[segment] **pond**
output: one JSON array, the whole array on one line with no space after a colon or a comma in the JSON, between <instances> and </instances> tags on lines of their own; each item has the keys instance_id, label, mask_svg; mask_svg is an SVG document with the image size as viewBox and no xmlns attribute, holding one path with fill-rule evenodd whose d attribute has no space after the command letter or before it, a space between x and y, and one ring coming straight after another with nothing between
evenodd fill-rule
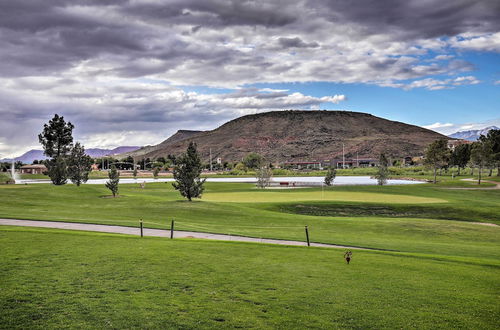
<instances>
[{"instance_id":1,"label":"pond","mask_svg":"<svg viewBox=\"0 0 500 330\"><path fill-rule=\"evenodd\" d=\"M272 179L273 185L294 186L321 186L324 181L324 177L316 176L305 176L303 177L273 177ZM367 176L337 176L334 181L333 185L377 185L377 180ZM251 183L255 183L257 180L253 177L240 177L222 178L212 177L207 179L207 182L228 182ZM140 178L136 179L130 178L121 178L120 183L125 184L129 183L156 182L173 182L174 178L160 178L156 179L150 178ZM423 181L417 181L396 179L386 181L388 185L396 185L417 184L426 183ZM34 179L32 180L26 179L24 180L17 180L16 184L50 183L50 180ZM109 179L89 179L86 184L103 184Z\"/></svg>"}]
</instances>

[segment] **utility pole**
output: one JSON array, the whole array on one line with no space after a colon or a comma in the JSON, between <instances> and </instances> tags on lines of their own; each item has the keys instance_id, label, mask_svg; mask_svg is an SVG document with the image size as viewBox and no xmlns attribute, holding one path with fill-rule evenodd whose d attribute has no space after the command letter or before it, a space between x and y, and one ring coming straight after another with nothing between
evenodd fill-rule
<instances>
[{"instance_id":1,"label":"utility pole","mask_svg":"<svg viewBox=\"0 0 500 330\"><path fill-rule=\"evenodd\" d=\"M345 169L345 146L343 142L343 157L342 168Z\"/></svg>"},{"instance_id":2,"label":"utility pole","mask_svg":"<svg viewBox=\"0 0 500 330\"><path fill-rule=\"evenodd\" d=\"M210 170L212 173L212 152L210 147Z\"/></svg>"},{"instance_id":3,"label":"utility pole","mask_svg":"<svg viewBox=\"0 0 500 330\"><path fill-rule=\"evenodd\" d=\"M359 167L359 152L357 152L357 167Z\"/></svg>"}]
</instances>

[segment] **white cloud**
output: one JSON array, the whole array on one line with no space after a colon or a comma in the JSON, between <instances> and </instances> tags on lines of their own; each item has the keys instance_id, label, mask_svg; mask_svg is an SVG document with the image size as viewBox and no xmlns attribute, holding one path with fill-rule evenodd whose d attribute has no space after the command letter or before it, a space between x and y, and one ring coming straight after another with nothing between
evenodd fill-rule
<instances>
[{"instance_id":1,"label":"white cloud","mask_svg":"<svg viewBox=\"0 0 500 330\"><path fill-rule=\"evenodd\" d=\"M338 103L348 100L345 95L336 95L316 97L296 92L290 93L285 90L268 89L264 91L254 88L241 88L229 93L204 93L188 92L163 82L147 83L140 80L112 80L105 78L68 80L62 86L57 79L46 79L42 78L30 79L29 84L24 80L0 79L0 95L3 101L3 119L0 123L0 129L3 133L0 143L1 158L20 155L28 146L39 148L37 136L46 122L57 112L75 125L74 138L88 147L103 147L110 148L122 145L142 145L159 143L179 129L213 129L226 121L242 115L274 110L319 108L324 103Z\"/></svg>"},{"instance_id":2,"label":"white cloud","mask_svg":"<svg viewBox=\"0 0 500 330\"><path fill-rule=\"evenodd\" d=\"M403 84L404 88L409 90L415 88L425 88L429 90L433 90L450 89L457 87L455 86L469 85L473 85L478 84L482 81L473 76L461 76L454 78L440 80L438 79L428 78L411 82L410 84L404 85Z\"/></svg>"},{"instance_id":3,"label":"white cloud","mask_svg":"<svg viewBox=\"0 0 500 330\"><path fill-rule=\"evenodd\" d=\"M436 131L445 135L449 135L460 131L477 130L483 129L490 126L495 126L500 127L500 118L488 121L476 123L441 123L437 122L432 124L422 126L422 127Z\"/></svg>"},{"instance_id":4,"label":"white cloud","mask_svg":"<svg viewBox=\"0 0 500 330\"><path fill-rule=\"evenodd\" d=\"M483 51L500 52L500 32L496 32L498 33L482 34L483 35L466 34L452 38L450 42L450 46L461 49L468 50L479 51Z\"/></svg>"},{"instance_id":5,"label":"white cloud","mask_svg":"<svg viewBox=\"0 0 500 330\"><path fill-rule=\"evenodd\" d=\"M442 123L436 122L436 123L428 125L423 126L423 127L428 129L435 130L439 129L452 127L455 126L454 124L450 123Z\"/></svg>"}]
</instances>

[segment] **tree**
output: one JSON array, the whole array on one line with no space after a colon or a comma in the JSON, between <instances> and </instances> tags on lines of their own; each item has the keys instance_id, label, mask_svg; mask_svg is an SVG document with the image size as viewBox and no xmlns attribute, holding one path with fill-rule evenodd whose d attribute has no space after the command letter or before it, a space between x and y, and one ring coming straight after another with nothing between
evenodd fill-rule
<instances>
[{"instance_id":1,"label":"tree","mask_svg":"<svg viewBox=\"0 0 500 330\"><path fill-rule=\"evenodd\" d=\"M44 154L49 157L56 158L60 156L64 156L70 151L73 140L72 131L74 127L70 122L66 123L63 116L55 114L52 120L50 120L48 124L44 124L43 132L39 136L39 141L42 145L44 149Z\"/></svg>"},{"instance_id":2,"label":"tree","mask_svg":"<svg viewBox=\"0 0 500 330\"><path fill-rule=\"evenodd\" d=\"M424 163L427 166L432 168L434 172L434 177L433 184L437 183L437 170L447 165L451 154L446 139L441 139L433 142L428 146L426 151Z\"/></svg>"},{"instance_id":3,"label":"tree","mask_svg":"<svg viewBox=\"0 0 500 330\"><path fill-rule=\"evenodd\" d=\"M389 164L389 161L383 152L379 157L379 164L377 172L375 175L376 180L377 178L378 185L385 185L389 176L389 172L388 168Z\"/></svg>"},{"instance_id":4,"label":"tree","mask_svg":"<svg viewBox=\"0 0 500 330\"><path fill-rule=\"evenodd\" d=\"M257 169L261 167L263 162L263 160L262 156L256 153L249 153L243 160L243 164L249 169Z\"/></svg>"},{"instance_id":5,"label":"tree","mask_svg":"<svg viewBox=\"0 0 500 330\"><path fill-rule=\"evenodd\" d=\"M482 169L489 163L491 154L490 153L490 148L489 144L485 141L480 139L479 141L473 143L471 147L471 160L472 164L478 167L479 174L478 175L478 184L481 184L482 173Z\"/></svg>"},{"instance_id":6,"label":"tree","mask_svg":"<svg viewBox=\"0 0 500 330\"><path fill-rule=\"evenodd\" d=\"M269 186L271 181L272 175L272 169L268 167L262 166L256 171L257 185L260 188L264 188Z\"/></svg>"},{"instance_id":7,"label":"tree","mask_svg":"<svg viewBox=\"0 0 500 330\"><path fill-rule=\"evenodd\" d=\"M67 165L65 157L60 156L54 159L51 159L47 162L48 174L52 181L54 185L62 185L66 184L68 176L67 169Z\"/></svg>"},{"instance_id":8,"label":"tree","mask_svg":"<svg viewBox=\"0 0 500 330\"><path fill-rule=\"evenodd\" d=\"M327 186L331 186L336 177L336 172L335 168L331 167L330 166L326 174L324 181Z\"/></svg>"},{"instance_id":9,"label":"tree","mask_svg":"<svg viewBox=\"0 0 500 330\"><path fill-rule=\"evenodd\" d=\"M68 157L67 164L68 177L72 182L78 186L82 183L87 182L93 161L91 157L85 154L85 150L83 146L78 142L77 142L71 150L71 152Z\"/></svg>"},{"instance_id":10,"label":"tree","mask_svg":"<svg viewBox=\"0 0 500 330\"><path fill-rule=\"evenodd\" d=\"M133 176L135 180L137 178L138 170L137 172L137 168L134 164Z\"/></svg>"},{"instance_id":11,"label":"tree","mask_svg":"<svg viewBox=\"0 0 500 330\"><path fill-rule=\"evenodd\" d=\"M109 179L106 183L105 186L109 189L110 189L114 198L118 193L119 178L120 174L119 172L116 168L115 165L112 165L110 170L108 171L108 175Z\"/></svg>"},{"instance_id":12,"label":"tree","mask_svg":"<svg viewBox=\"0 0 500 330\"><path fill-rule=\"evenodd\" d=\"M154 179L157 179L158 177L158 175L160 171L160 167L155 167L153 170L153 175Z\"/></svg>"},{"instance_id":13,"label":"tree","mask_svg":"<svg viewBox=\"0 0 500 330\"><path fill-rule=\"evenodd\" d=\"M455 148L451 154L450 161L450 165L459 167L458 168L458 176L460 176L460 169L464 169L467 165L470 160L470 145L468 144L462 144L455 147Z\"/></svg>"},{"instance_id":14,"label":"tree","mask_svg":"<svg viewBox=\"0 0 500 330\"><path fill-rule=\"evenodd\" d=\"M202 169L202 165L199 154L196 149L196 143L190 142L186 152L175 160L175 164L173 172L173 175L176 182L172 183L173 187L180 192L181 195L190 201L194 198L200 198L204 189L203 185L206 179L201 180L200 176Z\"/></svg>"},{"instance_id":15,"label":"tree","mask_svg":"<svg viewBox=\"0 0 500 330\"><path fill-rule=\"evenodd\" d=\"M39 134L38 138L44 149L44 154L49 157L51 157L51 161L48 162L48 172L53 184L58 185L66 184L67 178L67 173L66 168L50 168L56 166L66 166L65 158L71 149L73 140L72 133L74 126L69 122L66 123L63 116L55 114L52 120L50 120L48 124L44 124L44 128L41 134Z\"/></svg>"},{"instance_id":16,"label":"tree","mask_svg":"<svg viewBox=\"0 0 500 330\"><path fill-rule=\"evenodd\" d=\"M497 166L497 176L500 176L500 129L493 129L495 130L490 130L486 136L481 136L479 140L488 144L489 151L490 155L489 159L493 166Z\"/></svg>"}]
</instances>

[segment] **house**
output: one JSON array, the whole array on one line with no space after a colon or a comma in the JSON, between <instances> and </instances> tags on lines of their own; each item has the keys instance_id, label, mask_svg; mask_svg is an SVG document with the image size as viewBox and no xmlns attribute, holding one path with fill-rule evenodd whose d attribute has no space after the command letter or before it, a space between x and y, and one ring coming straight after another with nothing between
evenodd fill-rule
<instances>
[{"instance_id":1,"label":"house","mask_svg":"<svg viewBox=\"0 0 500 330\"><path fill-rule=\"evenodd\" d=\"M458 146L464 144L472 144L472 141L465 140L459 139L461 140L448 140L448 148L452 150L452 151Z\"/></svg>"},{"instance_id":2,"label":"house","mask_svg":"<svg viewBox=\"0 0 500 330\"><path fill-rule=\"evenodd\" d=\"M32 165L25 165L20 168L20 173L23 174L43 174L48 171L47 170L46 166L42 164L36 164Z\"/></svg>"}]
</instances>

